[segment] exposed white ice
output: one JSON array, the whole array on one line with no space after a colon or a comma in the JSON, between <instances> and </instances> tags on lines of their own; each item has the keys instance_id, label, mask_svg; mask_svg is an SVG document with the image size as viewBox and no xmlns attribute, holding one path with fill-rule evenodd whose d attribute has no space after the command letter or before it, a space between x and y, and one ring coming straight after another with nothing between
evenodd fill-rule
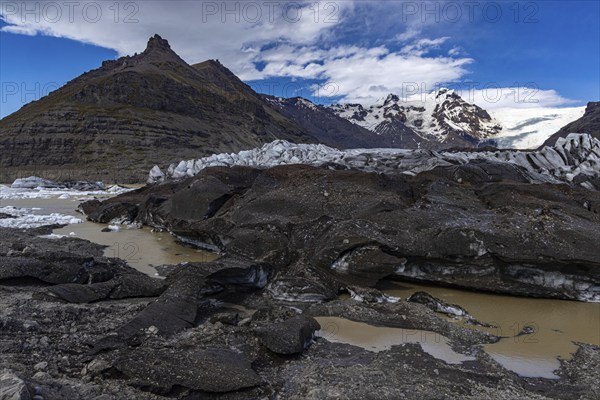
<instances>
[{"instance_id":1,"label":"exposed white ice","mask_svg":"<svg viewBox=\"0 0 600 400\"><path fill-rule=\"evenodd\" d=\"M554 271L547 271L534 268L518 266L510 266L504 270L504 274L510 275L513 280L523 283L545 288L551 288L571 293L580 301L600 303L600 286L595 285L592 280L581 276L565 274ZM494 267L487 268L482 271L477 272L477 268L473 267L467 270L451 267L446 267L436 272L440 275L447 275L468 273L471 275L492 275L498 273ZM396 270L396 275L404 277L417 278L424 277L428 274L415 264L410 266L402 266ZM445 312L451 310L444 310L440 308L440 311Z\"/></svg>"},{"instance_id":2,"label":"exposed white ice","mask_svg":"<svg viewBox=\"0 0 600 400\"><path fill-rule=\"evenodd\" d=\"M41 188L57 188L60 186L57 182L37 177L31 176L32 177L22 178L16 179L11 186L12 188L19 189L32 189L40 187Z\"/></svg>"},{"instance_id":3,"label":"exposed white ice","mask_svg":"<svg viewBox=\"0 0 600 400\"><path fill-rule=\"evenodd\" d=\"M4 185L0 185L0 199L45 199L52 198L67 199L71 197L78 198L96 196L115 195L127 192L133 190L133 189L115 185L109 187L105 190L96 190L82 191L73 189L40 187L31 188L11 187Z\"/></svg>"},{"instance_id":4,"label":"exposed white ice","mask_svg":"<svg viewBox=\"0 0 600 400\"><path fill-rule=\"evenodd\" d=\"M162 181L164 178L164 174L159 167L155 165L151 170L149 174L149 177L147 181L150 184Z\"/></svg>"},{"instance_id":5,"label":"exposed white ice","mask_svg":"<svg viewBox=\"0 0 600 400\"><path fill-rule=\"evenodd\" d=\"M574 292L580 301L593 302L600 303L600 287L595 285L590 281L575 275L564 274L556 271L542 271L534 268L522 267L510 267L508 273L516 280L521 282L538 286Z\"/></svg>"},{"instance_id":6,"label":"exposed white ice","mask_svg":"<svg viewBox=\"0 0 600 400\"><path fill-rule=\"evenodd\" d=\"M67 237L66 235L62 235L53 233L52 234L44 235L39 236L42 238L53 239L59 239Z\"/></svg>"},{"instance_id":7,"label":"exposed white ice","mask_svg":"<svg viewBox=\"0 0 600 400\"><path fill-rule=\"evenodd\" d=\"M54 224L60 224L62 225L83 223L81 219L71 216L57 213L45 214L33 214L36 210L25 208L18 208L10 206L0 207L0 213L3 213L15 216L14 218L8 218L0 219L0 227L17 228L32 228Z\"/></svg>"},{"instance_id":8,"label":"exposed white ice","mask_svg":"<svg viewBox=\"0 0 600 400\"><path fill-rule=\"evenodd\" d=\"M517 165L526 170L532 183L547 182L569 182L579 174L594 176L600 175L600 141L587 134L571 133L568 137L559 139L554 146L544 148L538 151L526 151L506 150L475 152L465 151L461 152L395 149L352 149L343 151L320 144L296 144L281 140L274 141L259 148L233 153L216 154L202 159L182 161L170 165L167 170L167 176L175 179L196 175L205 168L220 166L247 166L259 168L268 168L281 165L300 164L316 166L333 165L337 167L390 174L399 173L414 175L441 166L459 165L468 163L474 160L486 160ZM154 175L157 169L153 168L150 178ZM589 188L584 182L582 186Z\"/></svg>"},{"instance_id":9,"label":"exposed white ice","mask_svg":"<svg viewBox=\"0 0 600 400\"><path fill-rule=\"evenodd\" d=\"M79 182L72 184L84 191L73 188L68 188L63 184L36 177L31 177L16 180L11 186L0 185L0 205L2 201L28 199L56 199L68 201L73 200L86 200L97 196L102 197L108 197L127 192L133 189L115 185L107 187L100 182L93 183ZM20 229L40 227L45 225L56 224L65 225L82 223L81 219L72 216L59 213L42 213L39 208L18 208L12 207L0 207L0 212L16 216L12 218L0 219L0 227L20 228Z\"/></svg>"}]
</instances>

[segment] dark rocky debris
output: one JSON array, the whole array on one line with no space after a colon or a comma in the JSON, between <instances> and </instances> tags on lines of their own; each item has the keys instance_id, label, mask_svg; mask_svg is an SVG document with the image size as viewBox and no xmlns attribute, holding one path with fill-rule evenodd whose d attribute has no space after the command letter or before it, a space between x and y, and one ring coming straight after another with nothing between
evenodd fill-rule
<instances>
[{"instance_id":1,"label":"dark rocky debris","mask_svg":"<svg viewBox=\"0 0 600 400\"><path fill-rule=\"evenodd\" d=\"M313 338L315 331L319 330L320 326L314 318L304 316L300 316L294 317L281 322L268 325L257 329L256 333L261 343L273 352L284 355L290 355L300 353L309 346Z\"/></svg>"},{"instance_id":2,"label":"dark rocky debris","mask_svg":"<svg viewBox=\"0 0 600 400\"><path fill-rule=\"evenodd\" d=\"M599 393L600 384L594 372L600 364L600 349L583 344L573 360L562 364L559 380L521 378L503 369L478 348L478 344L495 342L498 338L448 322L424 305L401 300L395 303L336 300L319 303L277 300L266 288L285 269L279 264L258 264L228 256L210 263L173 266L166 279L150 282L148 278L118 261L101 257L99 246L77 239L64 239L60 246L74 253L66 265L88 262L78 254L87 253L94 263L86 267L89 280L78 283L66 283L73 275L59 273L64 256L55 249L57 240L38 238L52 229L42 228L27 231L0 229L0 255L4 256L24 242L31 250L14 259L15 264L27 266L38 263L43 253L57 279L37 274L46 281L25 279L32 273L25 267L5 272L0 287L0 398L5 399L190 399L267 399L380 398L551 399L591 399ZM427 354L417 345L406 345L375 353L354 346L333 343L313 335L319 328L313 316L337 316L376 325L428 330L448 337L456 350L476 356L476 360L454 365L445 363ZM352 286L352 290L376 300L378 290Z\"/></svg>"},{"instance_id":3,"label":"dark rocky debris","mask_svg":"<svg viewBox=\"0 0 600 400\"><path fill-rule=\"evenodd\" d=\"M274 298L304 301L332 300L343 286L373 287L380 279L406 279L508 294L580 300L600 299L600 254L597 250L596 236L600 225L600 217L596 211L600 196L598 192L567 184L528 184L521 168L510 164L478 161L462 165L436 168L413 176L332 170L296 165L259 170L242 167L206 169L194 177L149 187L108 200L90 211L90 218L127 204L140 207L134 221L159 229L168 230L187 243L222 253L227 257L270 265L270 281L266 288Z\"/></svg>"},{"instance_id":4,"label":"dark rocky debris","mask_svg":"<svg viewBox=\"0 0 600 400\"><path fill-rule=\"evenodd\" d=\"M212 262L170 266L163 280L153 280L118 260L102 257L102 247L76 238L44 239L37 236L51 232L52 227L29 230L0 229L0 379L14 390L48 399L212 399L434 398L453 399L593 399L600 391L600 379L590 371L600 365L600 349L584 344L571 362L562 361L559 380L522 378L498 365L479 345L496 342L498 337L452 323L437 311L469 312L421 292L419 302L387 298L373 286L384 280L413 280L509 294L584 300L596 298L600 279L596 234L600 220L595 210L600 201L599 193L567 184L524 184L515 168L489 167L494 174L480 174L480 164L437 168L414 177L291 166L260 170L248 168L210 168L191 178L145 187L108 200L81 205L88 215L115 219L126 214L134 221L174 233L182 242L221 252L222 258ZM453 349L475 359L452 365L426 354L418 344L398 346L376 353L350 345L332 343L315 334L320 328L314 317L339 317L373 325L429 331L447 337ZM345 291L355 299L339 298Z\"/></svg>"}]
</instances>

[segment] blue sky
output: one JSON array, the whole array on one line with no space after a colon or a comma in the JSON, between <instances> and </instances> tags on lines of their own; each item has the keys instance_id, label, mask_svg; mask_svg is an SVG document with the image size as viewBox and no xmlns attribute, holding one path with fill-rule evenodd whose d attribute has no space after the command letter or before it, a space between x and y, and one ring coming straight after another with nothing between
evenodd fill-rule
<instances>
[{"instance_id":1,"label":"blue sky","mask_svg":"<svg viewBox=\"0 0 600 400\"><path fill-rule=\"evenodd\" d=\"M103 60L142 51L148 38L156 32L168 40L174 49L190 64L211 58L219 60L258 91L287 96L299 95L320 103L343 101L369 103L391 92L412 95L419 91L427 92L442 86L473 90L471 99L485 108L542 106L547 107L579 106L600 99L600 1L499 1L495 2L443 1L416 2L388 1L382 2L333 1L281 3L277 8L265 2L222 2L176 1L119 2L76 2L71 10L61 2L2 2L0 9L0 78L2 89L0 117L5 117L23 105L91 69L97 68ZM523 104L523 98L534 101Z\"/></svg>"}]
</instances>

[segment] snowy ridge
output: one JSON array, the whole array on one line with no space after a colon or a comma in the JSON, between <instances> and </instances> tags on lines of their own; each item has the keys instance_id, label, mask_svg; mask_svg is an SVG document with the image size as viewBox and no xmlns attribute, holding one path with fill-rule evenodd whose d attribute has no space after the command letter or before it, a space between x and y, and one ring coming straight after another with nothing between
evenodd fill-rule
<instances>
[{"instance_id":1,"label":"snowy ridge","mask_svg":"<svg viewBox=\"0 0 600 400\"><path fill-rule=\"evenodd\" d=\"M462 165L474 160L484 160L517 165L525 169L532 183L547 182L571 182L578 175L596 177L600 176L600 141L587 134L578 134L572 133L558 141L554 146L531 152L523 151L505 150L478 152L440 152L425 150L387 149L355 149L343 151L323 145L307 144L296 144L281 140L274 141L256 149L229 154L218 154L195 160L181 161L168 167L166 177L178 179L195 175L206 168L220 166L247 166L264 169L280 165L300 164L362 170L366 172L416 174L441 166ZM165 177L159 167L155 166L151 171L148 182L153 183L162 181ZM593 191L594 186L587 181L580 184Z\"/></svg>"},{"instance_id":2,"label":"snowy ridge","mask_svg":"<svg viewBox=\"0 0 600 400\"><path fill-rule=\"evenodd\" d=\"M329 107L335 114L367 129L379 134L383 132L387 123L402 123L424 138L433 139L439 142L443 142L450 131L471 136L475 138L484 139L492 137L500 132L502 128L500 123L490 116L486 111L475 105L465 102L454 90L440 89L439 91L428 94L425 99L413 100L401 100L397 95L391 94L368 107L357 104L337 104Z\"/></svg>"},{"instance_id":3,"label":"snowy ridge","mask_svg":"<svg viewBox=\"0 0 600 400\"><path fill-rule=\"evenodd\" d=\"M295 106L300 108L302 107L307 108L313 110L318 110L318 106L312 102L306 99L300 97L293 98ZM281 97L274 97L272 98L266 97L265 100L276 106L281 106L285 103L286 99Z\"/></svg>"}]
</instances>

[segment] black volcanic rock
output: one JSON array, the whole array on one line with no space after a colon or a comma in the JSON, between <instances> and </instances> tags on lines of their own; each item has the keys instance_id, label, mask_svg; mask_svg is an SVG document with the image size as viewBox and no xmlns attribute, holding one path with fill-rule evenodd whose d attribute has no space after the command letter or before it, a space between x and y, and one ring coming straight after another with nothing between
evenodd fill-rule
<instances>
[{"instance_id":1,"label":"black volcanic rock","mask_svg":"<svg viewBox=\"0 0 600 400\"><path fill-rule=\"evenodd\" d=\"M558 138L565 137L570 133L587 133L600 140L600 102L588 102L584 115L579 119L568 124L562 128L548 139L544 143L541 147L554 145L558 139Z\"/></svg>"},{"instance_id":2,"label":"black volcanic rock","mask_svg":"<svg viewBox=\"0 0 600 400\"><path fill-rule=\"evenodd\" d=\"M138 212L137 206L133 204L119 203L98 209L88 215L89 220L100 223L111 223L114 219L116 223L129 223L134 219Z\"/></svg>"},{"instance_id":3,"label":"black volcanic rock","mask_svg":"<svg viewBox=\"0 0 600 400\"><path fill-rule=\"evenodd\" d=\"M378 290L346 286L355 299L335 299L324 304L274 300L267 289L246 293L254 264L226 256L212 263L187 263L172 267L166 279L154 282L169 287L159 298L132 298L118 286L110 296L84 305L48 297L49 287L25 281L0 281L0 397L36 399L268 399L383 398L388 399L481 398L481 392L494 399L543 398L551 399L588 398L600 388L597 371L600 364L598 346L582 344L570 360L563 361L555 373L562 379L524 378L504 368L481 349L482 344L496 343L500 337L447 321L422 304L382 296ZM388 193L403 183L372 174L356 175L353 182L347 173L339 175L344 179L328 200L344 205L342 195L351 199L350 208L339 211L366 218L350 218L336 230L357 235L331 236L342 248L361 242L357 234L370 234L376 239L394 235L393 199L398 208L410 206L412 195L395 193L373 208L370 201L357 209L359 195L338 192L346 184L354 191L362 179L365 191ZM470 356L467 362L449 363L418 345L409 343L377 351L339 342L356 333L338 325L337 318L383 327L424 331L445 337L454 351ZM59 243L38 236L52 232L52 226L29 230L0 228L0 255L8 257L18 250L24 258L54 260L57 245L76 256L101 253L101 246L67 237ZM248 191L248 199L237 198L244 208L254 201L265 204L283 197L276 187L282 185L302 203L302 191L323 185L314 169L285 168L255 181L257 191ZM302 241L304 233L328 231L341 218L321 198L305 224L289 223L292 241ZM545 215L543 221L563 227L560 217L572 222L591 210L581 209L578 216L575 205L563 200L577 193L561 188L539 190L545 196L529 196L537 201L547 198L559 216ZM430 176L414 194L418 207L433 207L461 193L447 181ZM291 278L305 272L305 280L336 279L326 267L294 264L292 268L280 265L277 274ZM264 214L252 222L248 213L246 229L286 229L262 222ZM162 196L174 187L168 184L145 189ZM303 216L284 212L285 202L275 214L301 222ZM98 289L99 283L57 285L50 288L73 287ZM434 182L451 192L442 199L443 192L426 193ZM454 208L455 222L462 223L468 210ZM133 275L151 279L124 266L123 283ZM505 196L522 202L522 191L506 190ZM511 208L505 205L497 212L503 217L511 217ZM471 193L473 184L467 181L459 190ZM220 291L207 281L213 281L232 290ZM59 274L64 264L55 262L50 266ZM321 320L322 330L312 338L318 326L313 318ZM282 357L281 353L290 350L303 352ZM517 222L521 224L529 215L526 209ZM528 324L519 334L535 332ZM136 282L127 282L127 288L136 289ZM208 220L227 218L222 213ZM408 226L395 226L401 234ZM232 215L241 212L229 206ZM313 219L321 209L324 216ZM298 183L297 193L289 188ZM399 258L400 264L413 261ZM131 199L145 191L130 194ZM475 207L477 213L487 206Z\"/></svg>"},{"instance_id":4,"label":"black volcanic rock","mask_svg":"<svg viewBox=\"0 0 600 400\"><path fill-rule=\"evenodd\" d=\"M138 222L168 230L202 247L211 248L252 263L269 263L275 271L265 289L276 300L318 302L334 299L341 287L356 286L370 287L385 278L410 279L510 294L583 300L600 298L600 255L597 250L599 192L572 185L543 183L530 185L525 168L514 164L475 160L466 164L439 166L414 176L333 170L298 165L280 166L250 174L246 168L208 168L191 178L150 187L134 195L147 211L137 215ZM201 192L202 184L216 179L227 185L233 181L238 189L212 216L206 218L206 204L221 196L221 192ZM105 201L104 206L121 201L134 202L131 193ZM149 201L154 191L166 200L159 203ZM189 195L195 186L198 200Z\"/></svg>"},{"instance_id":5,"label":"black volcanic rock","mask_svg":"<svg viewBox=\"0 0 600 400\"><path fill-rule=\"evenodd\" d=\"M155 279L140 273L134 274L126 274L120 275L108 281L89 284L77 284L71 283L56 285L49 288L49 292L58 297L66 301L74 303L88 303L106 299L120 299L134 297L155 297L160 295L166 287L161 280Z\"/></svg>"},{"instance_id":6,"label":"black volcanic rock","mask_svg":"<svg viewBox=\"0 0 600 400\"><path fill-rule=\"evenodd\" d=\"M286 355L301 353L305 348L309 346L315 332L320 329L320 325L314 318L301 315L278 323L274 323L260 328L255 331L262 344L275 353Z\"/></svg>"},{"instance_id":7,"label":"black volcanic rock","mask_svg":"<svg viewBox=\"0 0 600 400\"><path fill-rule=\"evenodd\" d=\"M138 385L143 386L149 391L164 394L169 393L174 386L215 393L229 392L258 385L261 383L261 379L252 368L250 361L243 355L229 349L187 350L179 349L178 353L168 349L159 349L139 348L123 351L122 355L113 363L114 368L123 373L126 377L136 379Z\"/></svg>"},{"instance_id":8,"label":"black volcanic rock","mask_svg":"<svg viewBox=\"0 0 600 400\"><path fill-rule=\"evenodd\" d=\"M103 246L78 239L77 240L65 238L55 239L36 239L34 230L5 229L0 232L0 283L28 281L36 282L41 285L49 285L79 283L92 284L105 282L122 275L129 273L131 269L123 262L102 257ZM51 232L51 226L48 231L40 234L47 234Z\"/></svg>"},{"instance_id":9,"label":"black volcanic rock","mask_svg":"<svg viewBox=\"0 0 600 400\"><path fill-rule=\"evenodd\" d=\"M142 53L104 62L100 68L86 73L39 100L30 103L0 121L0 181L11 181L16 177L35 175L62 181L77 179L113 181L143 181L147 170L154 165L165 161L251 148L281 138L296 142L316 142L303 129L274 109L249 87L217 61L210 61L190 66L175 53L165 39L155 34Z\"/></svg>"}]
</instances>

